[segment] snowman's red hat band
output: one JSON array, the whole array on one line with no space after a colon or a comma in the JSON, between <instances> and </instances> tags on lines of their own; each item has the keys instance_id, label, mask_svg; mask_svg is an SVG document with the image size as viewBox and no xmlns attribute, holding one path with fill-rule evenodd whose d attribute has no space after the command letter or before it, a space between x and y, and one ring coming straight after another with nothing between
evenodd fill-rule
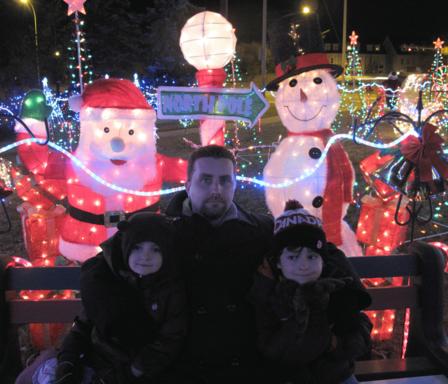
<instances>
[{"instance_id":1,"label":"snowman's red hat band","mask_svg":"<svg viewBox=\"0 0 448 384\"><path fill-rule=\"evenodd\" d=\"M82 108L88 107L97 108L135 109L153 109L149 104L140 90L136 87L134 83L128 80L122 79L101 79L93 82L86 87L82 95Z\"/></svg>"},{"instance_id":2,"label":"snowman's red hat band","mask_svg":"<svg viewBox=\"0 0 448 384\"><path fill-rule=\"evenodd\" d=\"M296 56L276 65L275 70L277 78L270 82L266 87L267 90L277 90L279 83L287 78L316 69L328 69L333 76L337 77L341 74L343 70L341 66L329 63L327 55L324 53L309 53L302 55Z\"/></svg>"}]
</instances>

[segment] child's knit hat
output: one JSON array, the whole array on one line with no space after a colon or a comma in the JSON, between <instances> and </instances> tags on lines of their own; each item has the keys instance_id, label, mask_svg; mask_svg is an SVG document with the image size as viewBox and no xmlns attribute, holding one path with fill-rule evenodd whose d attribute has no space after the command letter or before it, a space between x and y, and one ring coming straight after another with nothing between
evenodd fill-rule
<instances>
[{"instance_id":1,"label":"child's knit hat","mask_svg":"<svg viewBox=\"0 0 448 384\"><path fill-rule=\"evenodd\" d=\"M161 249L162 255L165 257L172 242L172 238L173 232L166 216L159 214L148 212L142 212L132 215L128 220L119 222L117 226L118 230L121 235L121 249L125 265L127 265L130 253L135 245L142 242L149 241L156 243Z\"/></svg>"},{"instance_id":2,"label":"child's knit hat","mask_svg":"<svg viewBox=\"0 0 448 384\"><path fill-rule=\"evenodd\" d=\"M312 249L324 258L327 256L327 246L326 235L322 228L322 223L320 219L312 215L296 200L290 200L286 202L284 211L280 216L275 219L274 234L274 244L276 251L280 251L286 247L306 247Z\"/></svg>"}]
</instances>

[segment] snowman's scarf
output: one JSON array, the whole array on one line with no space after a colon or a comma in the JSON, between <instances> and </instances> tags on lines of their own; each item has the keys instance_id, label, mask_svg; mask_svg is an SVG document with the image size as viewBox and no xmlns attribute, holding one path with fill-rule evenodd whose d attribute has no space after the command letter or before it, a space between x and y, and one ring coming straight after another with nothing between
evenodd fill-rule
<instances>
[{"instance_id":1,"label":"snowman's scarf","mask_svg":"<svg viewBox=\"0 0 448 384\"><path fill-rule=\"evenodd\" d=\"M351 163L346 152L340 143L333 143L329 149L326 157L327 167L327 171L326 184L324 192L324 202L322 208L322 215L323 227L328 240L338 246L342 244L341 226L343 207L343 203L352 203L352 189L354 177ZM333 134L330 128L321 130L296 133L292 132L288 132L288 136L311 136L321 139L325 146L329 139Z\"/></svg>"}]
</instances>

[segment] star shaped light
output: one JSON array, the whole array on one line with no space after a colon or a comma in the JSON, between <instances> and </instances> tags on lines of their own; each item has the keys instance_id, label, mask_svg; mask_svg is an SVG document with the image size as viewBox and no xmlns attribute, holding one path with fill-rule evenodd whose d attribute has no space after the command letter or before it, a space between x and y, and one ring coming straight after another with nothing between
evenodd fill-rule
<instances>
[{"instance_id":1,"label":"star shaped light","mask_svg":"<svg viewBox=\"0 0 448 384\"><path fill-rule=\"evenodd\" d=\"M356 35L355 31L352 31L351 35L349 37L350 41L350 45L357 45L357 40L359 36L357 35Z\"/></svg>"},{"instance_id":2,"label":"star shaped light","mask_svg":"<svg viewBox=\"0 0 448 384\"><path fill-rule=\"evenodd\" d=\"M86 14L85 7L84 9L84 4L86 0L64 0L64 2L68 4L68 10L67 15L69 16L73 13L78 11L84 14Z\"/></svg>"},{"instance_id":3,"label":"star shaped light","mask_svg":"<svg viewBox=\"0 0 448 384\"><path fill-rule=\"evenodd\" d=\"M435 47L435 49L442 49L444 43L445 42L441 40L439 36L436 41L433 41L433 43Z\"/></svg>"}]
</instances>

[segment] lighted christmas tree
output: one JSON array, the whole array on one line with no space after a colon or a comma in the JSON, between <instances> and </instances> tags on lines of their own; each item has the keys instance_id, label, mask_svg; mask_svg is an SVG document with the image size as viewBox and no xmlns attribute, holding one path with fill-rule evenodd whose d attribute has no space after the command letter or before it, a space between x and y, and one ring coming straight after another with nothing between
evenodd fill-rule
<instances>
[{"instance_id":1,"label":"lighted christmas tree","mask_svg":"<svg viewBox=\"0 0 448 384\"><path fill-rule=\"evenodd\" d=\"M76 12L73 21L75 26L72 40L68 47L69 57L69 62L68 66L70 75L71 89L72 91L80 92L81 90L80 83L82 82L84 86L92 82L93 78L93 71L91 63L91 59L92 57L87 47L84 29L84 22L78 12ZM78 55L80 56L81 70L79 70ZM79 32L79 38L76 36Z\"/></svg>"},{"instance_id":2,"label":"lighted christmas tree","mask_svg":"<svg viewBox=\"0 0 448 384\"><path fill-rule=\"evenodd\" d=\"M347 64L344 73L344 81L342 85L342 90L341 101L338 113L332 124L332 129L336 132L340 132L345 111L349 111L350 116L355 117L362 121L364 120L367 114L367 105L366 94L361 80L362 74L362 70L358 46L358 35L353 31L349 38L350 39L350 43L347 49Z\"/></svg>"},{"instance_id":3,"label":"lighted christmas tree","mask_svg":"<svg viewBox=\"0 0 448 384\"><path fill-rule=\"evenodd\" d=\"M233 88L242 87L244 87L242 74L240 68L241 59L236 55L235 55L231 61L224 68L227 74L227 76L223 84L224 87L229 86Z\"/></svg>"},{"instance_id":4,"label":"lighted christmas tree","mask_svg":"<svg viewBox=\"0 0 448 384\"><path fill-rule=\"evenodd\" d=\"M445 74L443 58L441 51L443 47L444 42L438 37L436 41L433 42L435 51L433 61L430 70L429 74L430 88L431 92L428 91L429 101L433 101L439 98L439 97L446 98L444 94L444 88Z\"/></svg>"}]
</instances>

